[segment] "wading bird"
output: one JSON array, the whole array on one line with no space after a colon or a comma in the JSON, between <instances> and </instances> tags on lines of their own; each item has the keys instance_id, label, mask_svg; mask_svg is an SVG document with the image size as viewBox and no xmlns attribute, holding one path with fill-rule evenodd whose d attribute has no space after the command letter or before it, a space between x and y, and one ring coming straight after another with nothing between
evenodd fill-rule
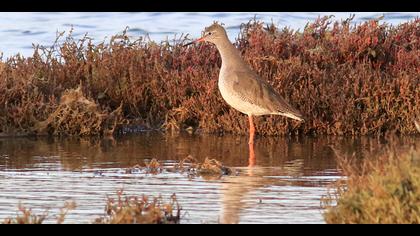
<instances>
[{"instance_id":1,"label":"wading bird","mask_svg":"<svg viewBox=\"0 0 420 236\"><path fill-rule=\"evenodd\" d=\"M215 23L204 29L202 37L184 45L185 46L199 42L209 42L214 44L217 48L221 56L222 62L218 82L218 87L223 98L230 106L244 114L248 115L249 119L250 133L249 139L250 151L250 155L253 155L253 146L255 134L255 128L253 120L253 116L270 115L282 115L300 121L305 121L302 115L298 110L293 107L265 81L261 79L259 75L251 69L249 65L242 59L238 50L230 41L224 28L219 23Z\"/></svg>"}]
</instances>

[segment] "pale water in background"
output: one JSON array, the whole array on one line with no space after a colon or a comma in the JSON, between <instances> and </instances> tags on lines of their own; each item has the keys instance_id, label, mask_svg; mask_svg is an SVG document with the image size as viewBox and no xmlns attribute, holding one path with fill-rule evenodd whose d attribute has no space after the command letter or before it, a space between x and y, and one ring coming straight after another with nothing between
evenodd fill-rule
<instances>
[{"instance_id":1,"label":"pale water in background","mask_svg":"<svg viewBox=\"0 0 420 236\"><path fill-rule=\"evenodd\" d=\"M96 12L92 13L74 12L56 13L52 12L34 13L20 13L2 12L0 16L0 51L4 54L3 59L19 53L25 56L32 56L32 44L50 45L55 41L57 31L68 31L74 26L74 36L81 37L86 33L97 42L109 39L113 35L120 33L128 26L130 36L137 37L148 34L151 39L157 41L174 39L175 35L188 34L192 37L198 37L203 28L215 21L224 23L232 40L238 35L240 25L247 22L255 17L259 20L268 23L272 22L280 27L288 26L294 29L302 29L308 21L312 21L319 16L334 15L337 20L348 18L353 13L335 12L317 13L309 12L301 13L297 12L289 13L238 13L213 12L199 13L190 12L170 13L106 13ZM418 12L411 13L407 12L399 13L359 12L353 22L358 23L384 15L383 21L394 25L420 16Z\"/></svg>"}]
</instances>

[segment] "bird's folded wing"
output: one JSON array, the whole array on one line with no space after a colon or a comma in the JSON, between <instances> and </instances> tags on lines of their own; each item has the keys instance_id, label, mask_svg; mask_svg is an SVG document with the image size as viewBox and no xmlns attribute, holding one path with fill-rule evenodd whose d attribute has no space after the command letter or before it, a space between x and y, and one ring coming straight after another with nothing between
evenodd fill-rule
<instances>
[{"instance_id":1,"label":"bird's folded wing","mask_svg":"<svg viewBox=\"0 0 420 236\"><path fill-rule=\"evenodd\" d=\"M236 71L232 73L234 82L233 89L243 100L256 105L269 111L273 113L288 113L300 116L300 112L290 106L286 100L272 88L272 86L265 81L260 78L254 71L240 72Z\"/></svg>"}]
</instances>

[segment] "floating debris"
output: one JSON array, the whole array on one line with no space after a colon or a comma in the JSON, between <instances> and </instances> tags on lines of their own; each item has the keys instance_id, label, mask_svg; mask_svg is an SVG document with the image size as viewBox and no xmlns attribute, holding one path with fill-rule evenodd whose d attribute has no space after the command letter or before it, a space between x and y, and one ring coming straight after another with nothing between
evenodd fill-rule
<instances>
[{"instance_id":1,"label":"floating debris","mask_svg":"<svg viewBox=\"0 0 420 236\"><path fill-rule=\"evenodd\" d=\"M190 178L191 177L201 176L206 177L213 176L220 177L224 175L231 175L234 173L233 169L225 166L220 162L214 159L206 158L203 163L199 163L199 161L190 155L185 158L175 165L173 169L180 172L187 172Z\"/></svg>"},{"instance_id":2,"label":"floating debris","mask_svg":"<svg viewBox=\"0 0 420 236\"><path fill-rule=\"evenodd\" d=\"M153 159L148 163L146 163L146 173L155 174L161 173L163 170L163 168L157 159Z\"/></svg>"},{"instance_id":3,"label":"floating debris","mask_svg":"<svg viewBox=\"0 0 420 236\"><path fill-rule=\"evenodd\" d=\"M229 175L233 173L231 169L222 165L222 163L214 159L212 159L206 158L204 162L203 163L198 165L197 172L200 175Z\"/></svg>"},{"instance_id":4,"label":"floating debris","mask_svg":"<svg viewBox=\"0 0 420 236\"><path fill-rule=\"evenodd\" d=\"M143 172L147 174L158 174L163 172L165 170L157 159L153 158L152 160L148 161L144 161L143 166L139 164L137 164L131 167L125 169L125 173L128 174L132 174L139 173Z\"/></svg>"},{"instance_id":5,"label":"floating debris","mask_svg":"<svg viewBox=\"0 0 420 236\"><path fill-rule=\"evenodd\" d=\"M187 173L190 178L200 176L210 177L208 176L220 177L226 175L231 175L235 173L232 168L224 166L221 162L214 159L206 158L202 164L195 158L190 155L183 159L178 163L172 166L164 167L157 159L153 159L149 162L145 162L143 166L138 164L126 169L125 172L127 174L133 174L142 172L148 174L157 174L161 173L165 171L175 173Z\"/></svg>"}]
</instances>

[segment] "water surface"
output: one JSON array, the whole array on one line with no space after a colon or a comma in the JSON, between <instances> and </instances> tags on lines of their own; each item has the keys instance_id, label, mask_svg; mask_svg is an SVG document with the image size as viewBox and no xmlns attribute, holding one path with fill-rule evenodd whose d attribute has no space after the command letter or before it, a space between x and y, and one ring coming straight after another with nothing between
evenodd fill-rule
<instances>
[{"instance_id":1,"label":"water surface","mask_svg":"<svg viewBox=\"0 0 420 236\"><path fill-rule=\"evenodd\" d=\"M147 35L151 39L158 42L162 40L179 38L183 34L188 34L192 37L198 37L203 28L216 21L224 23L228 30L229 36L232 40L238 35L240 25L255 18L266 23L273 23L280 27L289 27L296 30L302 30L309 21L314 21L318 16L334 15L336 20L343 20L355 13L354 23L357 24L363 21L384 16L382 21L395 25L415 18L420 16L418 12L387 13L379 12L265 12L261 13L239 12L143 12L136 13L118 12L30 12L1 12L0 17L0 53L3 52L5 58L19 53L25 56L31 56L33 52L32 45L40 44L48 47L55 41L57 32L68 31L73 27L73 37L79 38L86 34L96 42L107 41L111 36L122 32L125 28L129 26L128 35L135 38Z\"/></svg>"},{"instance_id":2,"label":"water surface","mask_svg":"<svg viewBox=\"0 0 420 236\"><path fill-rule=\"evenodd\" d=\"M248 168L248 149L247 138L243 136L182 135L178 136L169 136L157 133L138 134L112 139L76 139L36 138L0 139L0 219L15 215L19 201L41 214L48 207L52 216L58 213L58 209L67 201L71 200L77 202L77 208L69 214L66 223L90 223L95 218L103 215L107 196L115 196L116 191L122 188L129 195L163 196L166 200L175 192L184 212L181 223L323 223L321 203L320 199L327 193L327 186L339 178L334 153L328 146L331 140L321 139L259 138L256 142L255 153L257 161L256 166ZM207 157L214 158L235 169L236 175L208 178L199 177L191 178L185 173L174 173L166 171L160 174L154 175L142 172L126 173L126 169L154 158L159 160L168 168L190 154L202 162Z\"/></svg>"}]
</instances>

